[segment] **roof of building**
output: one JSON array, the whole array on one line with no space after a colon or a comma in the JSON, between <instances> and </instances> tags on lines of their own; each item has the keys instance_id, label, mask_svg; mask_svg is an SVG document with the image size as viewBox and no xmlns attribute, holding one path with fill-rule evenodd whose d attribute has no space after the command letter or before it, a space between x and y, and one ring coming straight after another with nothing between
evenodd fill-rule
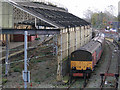
<instances>
[{"instance_id":1,"label":"roof of building","mask_svg":"<svg viewBox=\"0 0 120 90\"><path fill-rule=\"evenodd\" d=\"M66 10L64 8L60 8L53 5L48 5L38 2L18 2L14 3L12 2L8 2L11 4L26 12L27 12L32 15L39 19L38 21L37 19L37 25L50 26L51 26L59 28L72 27L79 26L83 26L91 24L87 22L86 21L70 13ZM34 19L30 20L28 20L20 22L18 23L21 24L34 25L35 23Z\"/></svg>"}]
</instances>

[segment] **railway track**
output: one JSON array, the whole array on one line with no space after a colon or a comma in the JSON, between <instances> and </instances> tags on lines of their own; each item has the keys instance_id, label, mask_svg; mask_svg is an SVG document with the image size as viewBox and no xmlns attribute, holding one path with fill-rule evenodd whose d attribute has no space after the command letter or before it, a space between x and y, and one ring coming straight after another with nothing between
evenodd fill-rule
<instances>
[{"instance_id":1,"label":"railway track","mask_svg":"<svg viewBox=\"0 0 120 90\"><path fill-rule=\"evenodd\" d=\"M118 61L119 63L118 54L119 56L118 51L118 46L114 43L107 41L106 42L108 53L106 56L106 58L104 62L105 62L104 66L103 68L103 64L100 70L104 73L97 72L99 73L98 75L102 74L100 75L102 75L101 78L100 77L97 81L99 80L99 83L98 82L94 81L99 85L95 88L99 88L99 90L106 90L106 88L108 89L117 90L118 88L118 80L119 72L119 68L118 68L119 66ZM81 90L85 90L89 88L90 86L89 87L88 83L90 84L89 80L85 82L85 79L81 84L82 86L79 85L79 89ZM81 80L77 81L79 80L73 80L73 82L71 83L67 89L67 90L75 88L74 87L76 82L81 82ZM104 71L103 69L104 67ZM100 81L101 79L101 83ZM96 85L98 85L96 84L94 84Z\"/></svg>"},{"instance_id":2,"label":"railway track","mask_svg":"<svg viewBox=\"0 0 120 90\"><path fill-rule=\"evenodd\" d=\"M105 68L104 73L100 73L105 75L102 77L101 75L102 79L101 82L101 86L100 83L99 84L97 88L99 88L99 86L100 84L100 88L99 90L104 90L106 88L110 88L111 90L111 88L115 90L117 90L118 84L118 76L117 75L119 74L118 69L119 71L118 66L119 66L118 63L118 59L113 58L116 57L118 57L118 52L117 54L118 50L118 47L116 46L117 45L111 42L108 41L106 42L108 47L109 53L108 57L110 58L108 60L107 58L106 69ZM87 81L83 80L85 81L77 80L76 79L74 80L73 81L67 88L67 90L73 89L73 87L74 87L76 82L81 82L81 84L82 86L79 85L80 90L84 90L88 89L87 85L89 82L88 78L87 80L86 78Z\"/></svg>"},{"instance_id":3,"label":"railway track","mask_svg":"<svg viewBox=\"0 0 120 90\"><path fill-rule=\"evenodd\" d=\"M85 77L83 78L78 78L80 79L77 78L73 79L71 83L69 85L66 90L69 90L77 85L75 84L79 82L79 85L78 90L79 88L83 90L86 88L86 87L88 83L89 79Z\"/></svg>"},{"instance_id":4,"label":"railway track","mask_svg":"<svg viewBox=\"0 0 120 90\"><path fill-rule=\"evenodd\" d=\"M67 90L69 90L73 84L78 80L76 79L73 81L72 82L67 88Z\"/></svg>"},{"instance_id":5,"label":"railway track","mask_svg":"<svg viewBox=\"0 0 120 90\"><path fill-rule=\"evenodd\" d=\"M115 88L113 89L117 90L118 86L118 80L119 74L118 61L119 63L118 59L117 59L113 57L118 57L118 52L117 54L118 50L118 47L113 43L109 41L106 41L106 42L108 45L109 51L110 49L109 56L109 57L105 72L100 74L101 76L101 82L100 89L103 90L105 88ZM108 84L109 82L109 86ZM115 63L112 63L113 62Z\"/></svg>"},{"instance_id":6,"label":"railway track","mask_svg":"<svg viewBox=\"0 0 120 90\"><path fill-rule=\"evenodd\" d=\"M56 67L55 63L56 64L55 60L56 58L57 57L53 56L53 43L52 45L53 41L52 40L48 41L50 40L47 40L45 41L40 44L35 48L31 50L28 51L28 68L31 72L31 83L39 84L35 82L39 82L40 80L44 82L46 82L43 80L48 80L45 78L49 78L50 79L52 75L55 79L54 75L55 77L54 69L51 70L51 66L55 68L56 68ZM23 87L23 85L19 84L23 81L22 80L22 79L18 77L17 79L16 76L13 74L11 73L18 73L18 72L20 73L16 75L20 76L19 75L21 76L21 74L23 66L24 61L23 54L20 54L18 58L18 56L11 57L10 59L9 66L10 64L9 68L8 79L11 83L11 84L9 84L9 82L5 82L7 83L2 86L6 86L7 85L11 87L13 85L10 85L13 83L14 83L11 79L12 77L15 81L16 80L19 78L21 81L21 82L16 83L19 85L17 86ZM4 72L5 70L5 64L3 59L2 69L3 77L4 78L6 79ZM38 73L42 76L44 77L43 78L41 77L40 76L37 80L35 79L39 76ZM15 70L17 67L18 71L16 72ZM43 70L44 72L46 69L46 72L45 72L43 76ZM43 68L39 70L38 67L41 68ZM46 65L41 65L44 63ZM15 84L14 86L16 87L17 85ZM42 73L40 73L38 72L42 72ZM54 60L54 64L53 62Z\"/></svg>"}]
</instances>

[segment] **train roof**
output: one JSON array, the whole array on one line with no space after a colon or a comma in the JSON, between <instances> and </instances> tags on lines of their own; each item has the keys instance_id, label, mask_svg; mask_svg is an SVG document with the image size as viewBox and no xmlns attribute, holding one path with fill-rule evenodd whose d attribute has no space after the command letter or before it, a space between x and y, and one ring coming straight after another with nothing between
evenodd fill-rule
<instances>
[{"instance_id":1,"label":"train roof","mask_svg":"<svg viewBox=\"0 0 120 90\"><path fill-rule=\"evenodd\" d=\"M94 41L97 41L102 44L104 41L104 37L100 36L93 38Z\"/></svg>"},{"instance_id":2,"label":"train roof","mask_svg":"<svg viewBox=\"0 0 120 90\"><path fill-rule=\"evenodd\" d=\"M74 54L74 52L87 51L89 53L94 53L95 50L103 45L104 41L104 36L98 35L98 36L94 38L89 42L85 45L83 46L79 49L73 52Z\"/></svg>"},{"instance_id":3,"label":"train roof","mask_svg":"<svg viewBox=\"0 0 120 90\"><path fill-rule=\"evenodd\" d=\"M100 45L102 44L97 41L91 40L90 42L79 49L80 50L84 50L89 52L92 53L100 46L102 46Z\"/></svg>"}]
</instances>

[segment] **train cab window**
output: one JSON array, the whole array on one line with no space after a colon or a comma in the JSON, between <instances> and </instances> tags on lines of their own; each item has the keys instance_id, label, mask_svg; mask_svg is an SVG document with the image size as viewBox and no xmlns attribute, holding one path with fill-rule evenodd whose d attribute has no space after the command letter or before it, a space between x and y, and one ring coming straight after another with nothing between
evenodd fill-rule
<instances>
[{"instance_id":1,"label":"train cab window","mask_svg":"<svg viewBox=\"0 0 120 90\"><path fill-rule=\"evenodd\" d=\"M92 60L92 56L90 52L83 50L76 50L78 51L74 51L71 55L71 60L76 61L91 61Z\"/></svg>"}]
</instances>

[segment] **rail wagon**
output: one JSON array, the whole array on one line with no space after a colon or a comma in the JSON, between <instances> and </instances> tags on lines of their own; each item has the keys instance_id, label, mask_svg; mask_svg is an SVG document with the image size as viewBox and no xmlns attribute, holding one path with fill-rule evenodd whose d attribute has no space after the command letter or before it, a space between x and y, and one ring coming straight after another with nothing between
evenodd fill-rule
<instances>
[{"instance_id":1,"label":"rail wagon","mask_svg":"<svg viewBox=\"0 0 120 90\"><path fill-rule=\"evenodd\" d=\"M73 77L78 77L89 76L92 71L93 71L95 66L100 59L101 55L103 51L105 40L103 36L101 35L100 35L96 37L91 40L90 42L79 49L71 53L70 68L70 76Z\"/></svg>"}]
</instances>

